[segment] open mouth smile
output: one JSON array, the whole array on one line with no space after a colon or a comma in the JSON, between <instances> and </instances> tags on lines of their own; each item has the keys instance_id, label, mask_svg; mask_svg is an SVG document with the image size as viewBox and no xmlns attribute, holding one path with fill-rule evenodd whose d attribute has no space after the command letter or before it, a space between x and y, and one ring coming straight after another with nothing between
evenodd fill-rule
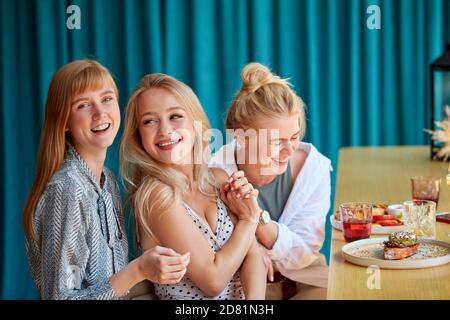
<instances>
[{"instance_id":1,"label":"open mouth smile","mask_svg":"<svg viewBox=\"0 0 450 320\"><path fill-rule=\"evenodd\" d=\"M169 150L174 148L179 143L183 140L183 138L179 138L179 139L163 141L156 144L157 147L163 150Z\"/></svg>"},{"instance_id":2,"label":"open mouth smile","mask_svg":"<svg viewBox=\"0 0 450 320\"><path fill-rule=\"evenodd\" d=\"M272 161L273 160L275 164L282 166L287 164L289 160L288 158L284 160L274 159L272 157Z\"/></svg>"},{"instance_id":3,"label":"open mouth smile","mask_svg":"<svg viewBox=\"0 0 450 320\"><path fill-rule=\"evenodd\" d=\"M95 133L101 133L106 131L110 128L111 124L109 123L105 123L103 124L102 124L96 127L91 129L92 132Z\"/></svg>"}]
</instances>

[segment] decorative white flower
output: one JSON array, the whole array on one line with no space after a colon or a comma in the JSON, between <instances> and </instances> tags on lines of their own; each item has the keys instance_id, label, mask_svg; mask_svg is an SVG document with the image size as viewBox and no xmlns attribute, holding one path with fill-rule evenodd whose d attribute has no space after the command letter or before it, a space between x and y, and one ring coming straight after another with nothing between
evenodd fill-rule
<instances>
[{"instance_id":1,"label":"decorative white flower","mask_svg":"<svg viewBox=\"0 0 450 320\"><path fill-rule=\"evenodd\" d=\"M441 159L446 162L450 157L450 108L448 105L444 105L444 111L445 117L443 121L436 121L435 123L438 129L433 131L434 130L424 129L424 131L430 134L432 139L440 142L444 144L439 150L434 157L436 159Z\"/></svg>"}]
</instances>

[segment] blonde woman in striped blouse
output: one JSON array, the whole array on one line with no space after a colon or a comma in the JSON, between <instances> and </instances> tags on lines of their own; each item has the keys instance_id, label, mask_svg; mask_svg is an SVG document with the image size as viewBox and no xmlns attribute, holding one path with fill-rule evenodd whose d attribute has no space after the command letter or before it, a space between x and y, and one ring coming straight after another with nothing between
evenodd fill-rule
<instances>
[{"instance_id":1,"label":"blonde woman in striped blouse","mask_svg":"<svg viewBox=\"0 0 450 320\"><path fill-rule=\"evenodd\" d=\"M144 252L142 256L128 263L128 246L124 228L124 221L118 185L112 174L104 165L107 149L112 144L120 126L120 112L118 102L118 91L109 71L97 62L90 60L79 60L65 65L57 71L51 82L47 98L45 120L38 157L36 177L23 211L23 224L25 229L27 250L32 276L43 299L120 299L136 284L146 279L164 284L177 283L183 276L189 261L189 254L181 255L168 248L154 247Z\"/></svg>"}]
</instances>

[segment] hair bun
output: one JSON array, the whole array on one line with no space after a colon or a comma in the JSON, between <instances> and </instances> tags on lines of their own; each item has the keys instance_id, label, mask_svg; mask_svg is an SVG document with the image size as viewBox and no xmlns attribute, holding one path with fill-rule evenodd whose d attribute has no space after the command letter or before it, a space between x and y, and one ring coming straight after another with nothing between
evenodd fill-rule
<instances>
[{"instance_id":1,"label":"hair bun","mask_svg":"<svg viewBox=\"0 0 450 320\"><path fill-rule=\"evenodd\" d=\"M249 93L252 93L256 91L261 87L267 84L274 83L284 83L284 81L279 77L275 75L265 66L259 63L248 63L244 68L241 75L243 83L241 91L243 90Z\"/></svg>"}]
</instances>

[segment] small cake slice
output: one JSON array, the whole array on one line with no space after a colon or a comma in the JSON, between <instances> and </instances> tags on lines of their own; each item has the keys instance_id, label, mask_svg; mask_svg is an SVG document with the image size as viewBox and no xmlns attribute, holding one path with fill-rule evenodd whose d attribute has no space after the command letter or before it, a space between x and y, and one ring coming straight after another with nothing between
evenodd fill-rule
<instances>
[{"instance_id":1,"label":"small cake slice","mask_svg":"<svg viewBox=\"0 0 450 320\"><path fill-rule=\"evenodd\" d=\"M396 232L389 235L389 241L384 242L384 258L387 260L399 260L404 259L413 255L417 253L419 244L417 238L415 234L410 232L400 231L401 232Z\"/></svg>"}]
</instances>

